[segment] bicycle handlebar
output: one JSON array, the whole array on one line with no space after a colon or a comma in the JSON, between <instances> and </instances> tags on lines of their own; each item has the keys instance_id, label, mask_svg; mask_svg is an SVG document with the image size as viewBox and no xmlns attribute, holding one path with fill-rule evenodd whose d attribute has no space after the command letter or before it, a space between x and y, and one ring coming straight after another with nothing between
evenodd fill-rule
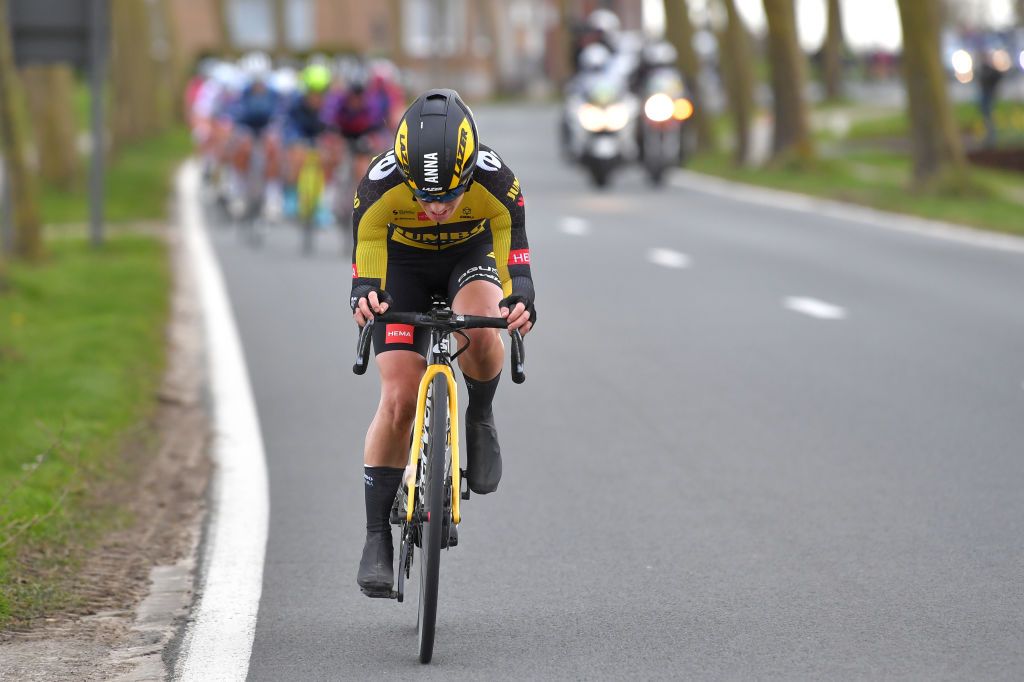
<instances>
[{"instance_id":1,"label":"bicycle handlebar","mask_svg":"<svg viewBox=\"0 0 1024 682\"><path fill-rule=\"evenodd\" d=\"M374 322L379 319L386 322L411 325L451 332L465 329L480 328L507 328L507 322L504 318L468 315L460 315L447 311L443 313L433 311L429 313L389 312L377 315L362 327L357 344L357 356L352 371L357 375L364 375L368 366L370 344ZM518 329L510 333L512 343L511 354L511 367L513 383L520 384L525 381L525 349L522 336Z\"/></svg>"}]
</instances>

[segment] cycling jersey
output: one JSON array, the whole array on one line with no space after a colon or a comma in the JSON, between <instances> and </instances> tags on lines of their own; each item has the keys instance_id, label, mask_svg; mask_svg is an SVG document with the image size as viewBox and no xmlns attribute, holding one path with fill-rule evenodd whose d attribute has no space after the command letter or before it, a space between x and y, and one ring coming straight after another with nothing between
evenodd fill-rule
<instances>
[{"instance_id":1,"label":"cycling jersey","mask_svg":"<svg viewBox=\"0 0 1024 682\"><path fill-rule=\"evenodd\" d=\"M370 88L357 95L348 91L341 92L330 97L324 108L323 119L328 125L337 129L344 137L357 137L369 134L384 128L390 115L390 101L386 92L377 88Z\"/></svg>"},{"instance_id":2,"label":"cycling jersey","mask_svg":"<svg viewBox=\"0 0 1024 682\"><path fill-rule=\"evenodd\" d=\"M442 293L452 299L457 291L470 282L482 279L491 281L502 288L503 296L522 295L532 301L534 297L529 248L525 228L524 198L516 175L491 148L481 144L473 179L455 215L443 224L430 221L420 207L399 172L393 150L377 156L359 186L354 201L353 222L352 297L358 300L370 286L384 289L394 298L392 309L398 311L425 311L432 293ZM403 348L423 352L420 341L410 332L409 336L384 336L387 324L379 330L382 336L375 339L375 351Z\"/></svg>"},{"instance_id":3,"label":"cycling jersey","mask_svg":"<svg viewBox=\"0 0 1024 682\"><path fill-rule=\"evenodd\" d=\"M309 105L304 95L297 95L291 102L287 109L284 121L283 136L286 144L291 144L302 141L311 143L324 132L326 126L320 117L320 110Z\"/></svg>"},{"instance_id":4,"label":"cycling jersey","mask_svg":"<svg viewBox=\"0 0 1024 682\"><path fill-rule=\"evenodd\" d=\"M266 87L259 91L252 86L248 86L234 105L233 118L235 124L249 129L255 133L261 133L271 123L278 112L279 102L278 95L272 90Z\"/></svg>"}]
</instances>

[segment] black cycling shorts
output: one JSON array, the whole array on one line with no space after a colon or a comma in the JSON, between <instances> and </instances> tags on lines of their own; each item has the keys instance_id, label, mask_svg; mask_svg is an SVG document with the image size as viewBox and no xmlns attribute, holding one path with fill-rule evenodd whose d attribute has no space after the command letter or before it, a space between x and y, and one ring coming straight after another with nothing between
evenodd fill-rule
<instances>
[{"instance_id":1,"label":"black cycling shorts","mask_svg":"<svg viewBox=\"0 0 1024 682\"><path fill-rule=\"evenodd\" d=\"M440 250L430 250L397 243L389 237L386 290L393 300L391 310L402 312L426 312L430 309L432 294L444 295L450 303L461 288L474 281L490 281L501 290L501 282L496 266L490 231L487 230L466 242ZM398 324L385 324L375 327L373 334L375 354L390 350L413 350L425 357L430 336L429 330ZM388 230L393 234L394 226Z\"/></svg>"}]
</instances>

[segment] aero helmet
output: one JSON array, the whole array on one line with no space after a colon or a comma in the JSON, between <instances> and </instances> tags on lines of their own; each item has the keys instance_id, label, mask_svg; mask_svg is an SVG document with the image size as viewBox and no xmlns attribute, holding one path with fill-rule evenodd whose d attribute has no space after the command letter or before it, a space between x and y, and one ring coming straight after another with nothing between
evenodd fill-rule
<instances>
[{"instance_id":1,"label":"aero helmet","mask_svg":"<svg viewBox=\"0 0 1024 682\"><path fill-rule=\"evenodd\" d=\"M405 113L399 124L394 146L395 157L402 176L420 198L431 196L435 199L449 196L453 198L468 188L476 163L479 144L477 131L471 110L462 100L456 91L449 89L432 89L417 98Z\"/></svg>"}]
</instances>

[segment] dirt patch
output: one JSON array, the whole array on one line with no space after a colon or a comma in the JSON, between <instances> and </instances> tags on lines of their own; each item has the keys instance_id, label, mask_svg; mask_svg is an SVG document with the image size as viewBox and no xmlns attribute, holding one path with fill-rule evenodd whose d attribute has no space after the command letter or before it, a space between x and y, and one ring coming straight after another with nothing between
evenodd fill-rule
<instances>
[{"instance_id":1,"label":"dirt patch","mask_svg":"<svg viewBox=\"0 0 1024 682\"><path fill-rule=\"evenodd\" d=\"M207 446L209 432L203 398L203 366L200 309L179 232L166 233L174 265L174 290L168 336L168 363L154 419L130 439L123 461L135 475L117 478L98 493L102 499L126 509L132 522L111 532L96 548L88 553L74 578L72 608L0 635L0 680L74 680L159 679L165 676L161 655L191 603L192 561L198 541L210 471Z\"/></svg>"}]
</instances>

